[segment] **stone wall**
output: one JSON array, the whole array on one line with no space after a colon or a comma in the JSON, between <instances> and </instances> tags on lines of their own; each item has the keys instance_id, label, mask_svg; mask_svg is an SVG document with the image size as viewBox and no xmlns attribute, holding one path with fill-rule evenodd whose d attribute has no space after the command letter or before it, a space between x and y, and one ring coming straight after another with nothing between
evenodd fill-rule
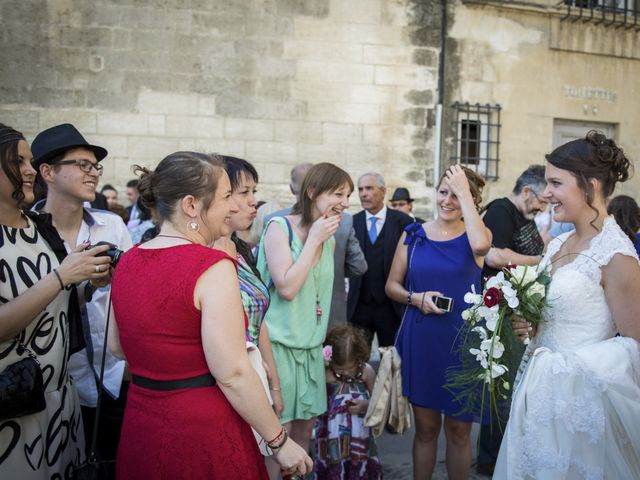
<instances>
[{"instance_id":1,"label":"stone wall","mask_svg":"<svg viewBox=\"0 0 640 480\"><path fill-rule=\"evenodd\" d=\"M433 107L437 78L439 16L429 0L114 0L90 2L78 0L4 0L0 5L3 28L0 50L0 120L24 131L30 139L41 129L63 122L73 122L91 140L109 149L103 181L122 188L131 175L132 164L152 166L167 154L182 148L240 155L255 163L261 176L261 198L292 202L287 186L290 168L298 162L332 161L356 176L372 169L385 174L389 187L409 186L422 214L428 214L433 154ZM354 211L360 204L354 194Z\"/></svg>"},{"instance_id":2,"label":"stone wall","mask_svg":"<svg viewBox=\"0 0 640 480\"><path fill-rule=\"evenodd\" d=\"M562 20L567 9L553 0L518 2L468 0L456 4L454 21L449 31L449 42L456 47L454 56L457 66L449 100L486 104L501 104L500 179L489 183L485 191L487 200L510 193L518 175L531 163L544 163L544 156L553 149L554 125L558 120L611 125L615 138L632 160L640 161L640 111L638 107L637 87L640 76L640 62L637 57L638 33L594 22ZM626 193L636 197L640 188L640 175L636 175L632 180L621 185L617 193ZM447 139L450 147L455 133L450 130Z\"/></svg>"}]
</instances>

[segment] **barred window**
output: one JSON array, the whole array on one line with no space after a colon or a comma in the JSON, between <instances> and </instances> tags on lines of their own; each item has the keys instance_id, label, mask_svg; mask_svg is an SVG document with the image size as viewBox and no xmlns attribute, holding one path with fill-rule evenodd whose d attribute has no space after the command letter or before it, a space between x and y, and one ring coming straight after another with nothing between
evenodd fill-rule
<instances>
[{"instance_id":1,"label":"barred window","mask_svg":"<svg viewBox=\"0 0 640 480\"><path fill-rule=\"evenodd\" d=\"M452 107L455 112L456 142L454 154L451 158L452 163L458 163L470 168L483 175L485 179L497 180L499 172L498 166L499 162L500 127L500 105L484 105L455 102Z\"/></svg>"},{"instance_id":2,"label":"barred window","mask_svg":"<svg viewBox=\"0 0 640 480\"><path fill-rule=\"evenodd\" d=\"M626 29L631 29L640 30L640 0L564 0L567 9L567 13L561 20L565 20L589 22L606 26L624 27Z\"/></svg>"}]
</instances>

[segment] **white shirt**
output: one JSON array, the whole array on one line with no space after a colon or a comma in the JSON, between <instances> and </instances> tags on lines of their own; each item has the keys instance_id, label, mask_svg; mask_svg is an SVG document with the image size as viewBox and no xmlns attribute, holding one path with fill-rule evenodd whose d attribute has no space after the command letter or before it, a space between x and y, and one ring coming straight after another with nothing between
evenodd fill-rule
<instances>
[{"instance_id":1,"label":"white shirt","mask_svg":"<svg viewBox=\"0 0 640 480\"><path fill-rule=\"evenodd\" d=\"M95 407L97 402L97 382L99 378L103 347L105 339L104 332L110 289L109 285L96 290L93 294L91 302L84 304L88 318L90 337L85 333L87 344L86 349L76 353L70 357L68 368L80 398L80 403L84 406ZM84 208L83 219L77 238L77 244L88 241L93 245L100 241L105 241L116 245L119 249L124 250L131 248L132 242L128 231L121 217L111 212L88 208ZM107 350L104 377L104 387L114 398L118 398L125 368L126 362L115 357ZM87 351L89 348L93 355L93 369L91 368ZM110 328L113 324L113 310L111 307ZM71 251L70 246L65 242L66 251ZM86 329L87 319L83 318L83 325Z\"/></svg>"},{"instance_id":2,"label":"white shirt","mask_svg":"<svg viewBox=\"0 0 640 480\"><path fill-rule=\"evenodd\" d=\"M366 227L367 233L371 227L371 218L375 216L377 220L376 221L376 226L378 237L384 225L386 219L387 211L387 206L385 205L381 210L374 215L368 212L370 211L365 210L366 222Z\"/></svg>"}]
</instances>

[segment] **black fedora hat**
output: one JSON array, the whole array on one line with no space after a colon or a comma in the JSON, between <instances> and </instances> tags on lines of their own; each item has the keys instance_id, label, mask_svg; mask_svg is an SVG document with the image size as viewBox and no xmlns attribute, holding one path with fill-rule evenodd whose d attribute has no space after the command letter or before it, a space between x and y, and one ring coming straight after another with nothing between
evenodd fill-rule
<instances>
[{"instance_id":1,"label":"black fedora hat","mask_svg":"<svg viewBox=\"0 0 640 480\"><path fill-rule=\"evenodd\" d=\"M409 189L402 187L398 187L400 188L396 188L394 192L390 201L392 202L397 201L403 201L412 202L415 200L410 197Z\"/></svg>"},{"instance_id":2,"label":"black fedora hat","mask_svg":"<svg viewBox=\"0 0 640 480\"><path fill-rule=\"evenodd\" d=\"M61 154L70 149L82 147L93 151L98 162L105 158L108 153L106 149L102 147L89 144L76 128L76 127L68 123L66 123L49 128L43 131L36 136L31 145L31 149L34 157L33 166L37 170L41 164L47 163L55 156Z\"/></svg>"}]
</instances>

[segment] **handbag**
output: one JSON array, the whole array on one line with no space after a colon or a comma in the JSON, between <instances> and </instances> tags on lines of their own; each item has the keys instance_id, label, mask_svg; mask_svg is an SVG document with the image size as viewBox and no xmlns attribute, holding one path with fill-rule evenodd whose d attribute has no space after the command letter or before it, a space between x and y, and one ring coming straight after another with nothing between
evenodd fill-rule
<instances>
[{"instance_id":1,"label":"handbag","mask_svg":"<svg viewBox=\"0 0 640 480\"><path fill-rule=\"evenodd\" d=\"M0 420L15 418L43 411L46 406L43 377L39 362L34 354L17 338L19 355L26 351L28 356L6 367L0 374Z\"/></svg>"},{"instance_id":2,"label":"handbag","mask_svg":"<svg viewBox=\"0 0 640 480\"><path fill-rule=\"evenodd\" d=\"M97 401L92 440L89 454L85 462L76 467L72 478L79 480L109 480L112 476L111 472L115 462L114 460L98 460L96 450L102 397L106 355L111 307L111 290L109 294L104 337L104 342L102 350L102 355L98 386L97 391Z\"/></svg>"},{"instance_id":3,"label":"handbag","mask_svg":"<svg viewBox=\"0 0 640 480\"><path fill-rule=\"evenodd\" d=\"M257 372L270 403L274 404L269 390L269 385L267 375L262 362L263 362L261 352L255 344L247 340L246 344L250 362L253 367ZM252 428L256 441L263 456L269 456L273 455L273 451L269 447L264 439Z\"/></svg>"}]
</instances>

